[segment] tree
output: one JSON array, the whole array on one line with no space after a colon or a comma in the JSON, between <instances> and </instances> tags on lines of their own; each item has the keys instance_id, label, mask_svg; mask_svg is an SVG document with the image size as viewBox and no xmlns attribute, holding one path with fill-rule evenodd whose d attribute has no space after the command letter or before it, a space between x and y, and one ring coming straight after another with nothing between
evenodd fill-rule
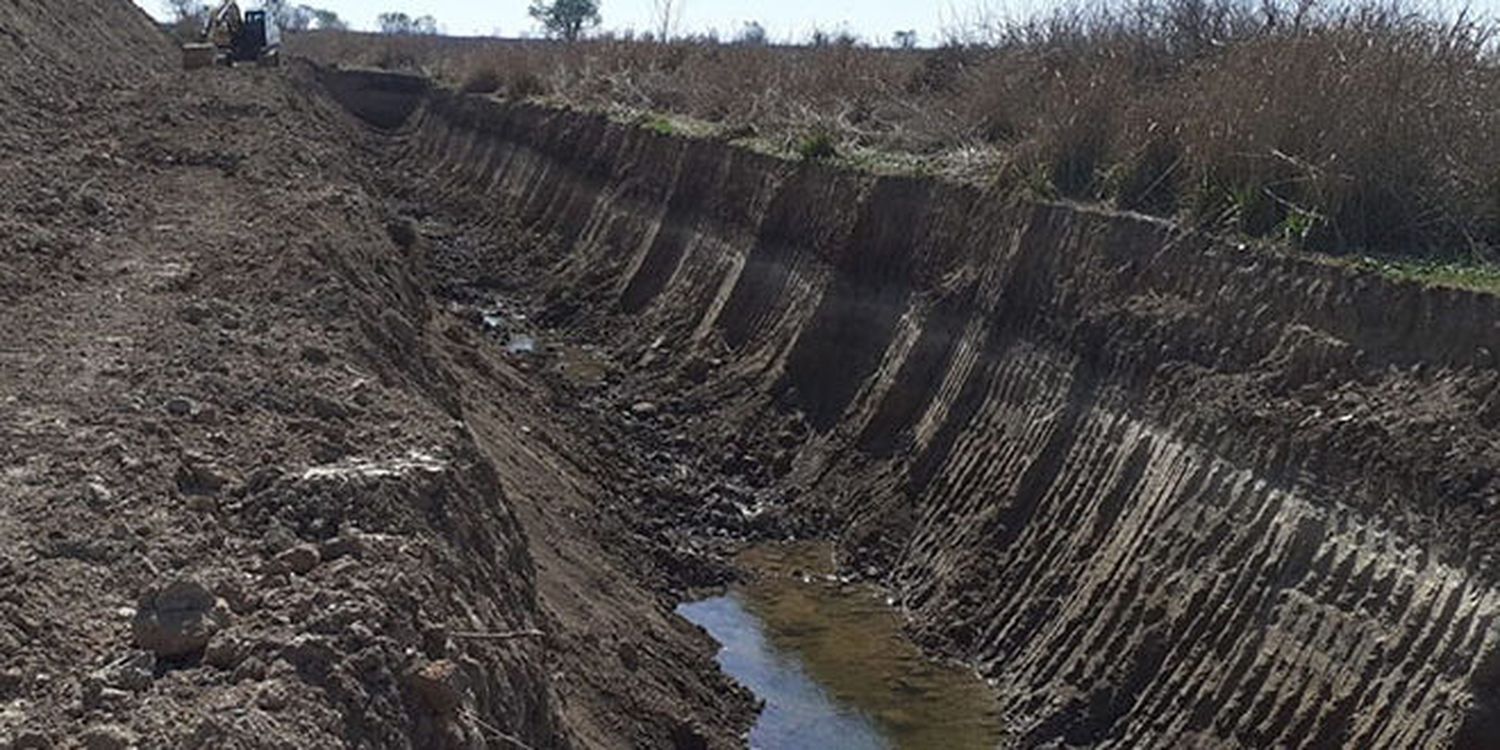
<instances>
[{"instance_id":1,"label":"tree","mask_svg":"<svg viewBox=\"0 0 1500 750\"><path fill-rule=\"evenodd\" d=\"M548 34L569 42L576 41L582 34L585 29L599 25L602 20L599 12L600 0L554 0L550 3L543 0L534 0L529 9L529 14L540 23Z\"/></svg>"},{"instance_id":2,"label":"tree","mask_svg":"<svg viewBox=\"0 0 1500 750\"><path fill-rule=\"evenodd\" d=\"M379 15L377 20L381 33L399 35L433 35L438 32L437 23L432 16L422 16L414 19L406 13L396 12L387 12Z\"/></svg>"},{"instance_id":3,"label":"tree","mask_svg":"<svg viewBox=\"0 0 1500 750\"><path fill-rule=\"evenodd\" d=\"M311 9L315 24L317 29L321 30L344 31L349 28L347 23L340 18L338 14L332 11L320 9Z\"/></svg>"},{"instance_id":4,"label":"tree","mask_svg":"<svg viewBox=\"0 0 1500 750\"><path fill-rule=\"evenodd\" d=\"M734 40L739 44L760 46L767 44L768 38L766 30L760 23L753 21L749 21L744 23L741 30Z\"/></svg>"},{"instance_id":5,"label":"tree","mask_svg":"<svg viewBox=\"0 0 1500 750\"><path fill-rule=\"evenodd\" d=\"M206 17L209 11L207 4L196 0L167 0L166 4L172 15L174 22L180 22L190 19Z\"/></svg>"},{"instance_id":6,"label":"tree","mask_svg":"<svg viewBox=\"0 0 1500 750\"><path fill-rule=\"evenodd\" d=\"M166 4L172 17L171 28L171 33L181 41L195 41L200 39L207 25L208 17L211 11L206 4L198 0L168 0Z\"/></svg>"},{"instance_id":7,"label":"tree","mask_svg":"<svg viewBox=\"0 0 1500 750\"><path fill-rule=\"evenodd\" d=\"M264 0L262 6L268 16L280 29L290 32L298 32L305 31L311 27L313 20L313 10L307 6L290 6L286 0Z\"/></svg>"},{"instance_id":8,"label":"tree","mask_svg":"<svg viewBox=\"0 0 1500 750\"><path fill-rule=\"evenodd\" d=\"M653 0L654 8L654 15L658 32L657 37L658 41L667 42L676 34L676 28L680 21L684 10L685 0Z\"/></svg>"},{"instance_id":9,"label":"tree","mask_svg":"<svg viewBox=\"0 0 1500 750\"><path fill-rule=\"evenodd\" d=\"M893 37L894 45L899 48L908 50L913 49L917 46L918 40L917 32L914 30L901 30L894 32Z\"/></svg>"}]
</instances>

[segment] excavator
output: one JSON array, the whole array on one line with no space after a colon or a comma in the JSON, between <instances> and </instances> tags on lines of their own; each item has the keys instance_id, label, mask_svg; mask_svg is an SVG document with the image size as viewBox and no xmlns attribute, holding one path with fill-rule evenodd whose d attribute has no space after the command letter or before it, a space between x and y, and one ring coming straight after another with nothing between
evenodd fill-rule
<instances>
[{"instance_id":1,"label":"excavator","mask_svg":"<svg viewBox=\"0 0 1500 750\"><path fill-rule=\"evenodd\" d=\"M253 10L242 13L236 0L224 0L209 14L202 36L203 42L183 45L183 66L188 70L217 65L231 66L241 63L252 63L262 66L272 67L280 65L280 32L278 26L265 10Z\"/></svg>"}]
</instances>

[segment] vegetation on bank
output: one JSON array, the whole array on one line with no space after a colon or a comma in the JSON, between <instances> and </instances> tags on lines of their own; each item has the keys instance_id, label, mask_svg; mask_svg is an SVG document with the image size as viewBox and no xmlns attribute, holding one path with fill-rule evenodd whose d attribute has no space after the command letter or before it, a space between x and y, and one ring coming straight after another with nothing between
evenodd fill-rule
<instances>
[{"instance_id":1,"label":"vegetation on bank","mask_svg":"<svg viewBox=\"0 0 1500 750\"><path fill-rule=\"evenodd\" d=\"M1104 203L1220 231L1353 258L1367 255L1421 261L1413 268L1456 269L1494 262L1500 247L1500 87L1492 24L1466 13L1424 12L1396 2L1330 5L1282 0L1125 0L1114 5L1078 7L1023 21L975 18L938 49L873 48L846 36L801 46L771 45L754 36L728 43L704 38L656 43L601 37L574 43L308 35L299 42L316 58L424 68L471 91L550 98L568 105L709 123L732 139L748 139L808 158L894 164L964 180L990 182L1042 197ZM1483 288L1494 288L1493 275L1481 275Z\"/></svg>"}]
</instances>

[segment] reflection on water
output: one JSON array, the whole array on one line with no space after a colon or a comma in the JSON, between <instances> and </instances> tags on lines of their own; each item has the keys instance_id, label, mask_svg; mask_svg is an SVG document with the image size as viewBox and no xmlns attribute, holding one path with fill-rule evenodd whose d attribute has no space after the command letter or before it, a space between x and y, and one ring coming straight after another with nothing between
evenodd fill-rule
<instances>
[{"instance_id":1,"label":"reflection on water","mask_svg":"<svg viewBox=\"0 0 1500 750\"><path fill-rule=\"evenodd\" d=\"M1002 740L993 694L968 670L927 660L901 633L898 615L882 603L873 587L836 583L825 578L831 567L829 548L825 544L798 543L760 547L741 556L741 565L759 574L751 583L731 589L726 595L679 606L681 615L704 628L723 645L718 658L722 668L767 703L751 735L752 747L773 750L808 748L993 748Z\"/></svg>"}]
</instances>

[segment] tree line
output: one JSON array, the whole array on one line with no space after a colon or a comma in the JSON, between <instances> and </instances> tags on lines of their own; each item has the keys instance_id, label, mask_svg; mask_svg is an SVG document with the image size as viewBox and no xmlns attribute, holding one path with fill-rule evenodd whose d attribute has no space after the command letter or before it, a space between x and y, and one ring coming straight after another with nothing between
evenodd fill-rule
<instances>
[{"instance_id":1,"label":"tree line","mask_svg":"<svg viewBox=\"0 0 1500 750\"><path fill-rule=\"evenodd\" d=\"M348 24L335 12L307 5L293 5L284 0L263 0L262 7L279 27L286 31L299 32L313 29L326 30L348 30ZM172 17L172 25L180 36L191 37L201 33L212 10L210 5L200 0L166 0Z\"/></svg>"},{"instance_id":2,"label":"tree line","mask_svg":"<svg viewBox=\"0 0 1500 750\"><path fill-rule=\"evenodd\" d=\"M602 23L601 0L533 0L527 10L548 36L571 42ZM304 4L293 5L286 0L263 0L261 5L282 30L292 32L314 30L347 30L350 25L335 12ZM432 15L412 16L403 12L385 12L376 17L380 33L395 35L429 35L441 33L437 20ZM166 0L173 16L173 26L185 38L201 33L211 9L208 3L198 0ZM647 36L661 41L675 38L686 0L653 0L653 25ZM770 44L765 27L751 20L745 23L733 39L735 43L753 45ZM813 46L857 44L859 40L848 32L832 33L816 30L810 39ZM892 46L910 50L918 45L916 31L903 30L893 33ZM718 36L712 33L699 40L717 42Z\"/></svg>"}]
</instances>

